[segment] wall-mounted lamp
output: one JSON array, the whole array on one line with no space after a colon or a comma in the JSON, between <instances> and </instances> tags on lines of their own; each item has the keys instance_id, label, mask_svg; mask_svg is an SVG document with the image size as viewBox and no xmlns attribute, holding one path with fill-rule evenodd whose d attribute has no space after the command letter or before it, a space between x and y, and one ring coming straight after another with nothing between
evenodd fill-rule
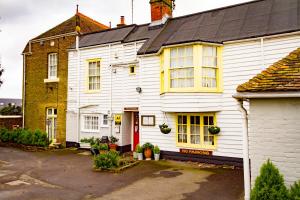
<instances>
[{"instance_id":1,"label":"wall-mounted lamp","mask_svg":"<svg viewBox=\"0 0 300 200\"><path fill-rule=\"evenodd\" d=\"M136 90L139 94L140 93L142 92L142 88L141 87L137 87Z\"/></svg>"}]
</instances>

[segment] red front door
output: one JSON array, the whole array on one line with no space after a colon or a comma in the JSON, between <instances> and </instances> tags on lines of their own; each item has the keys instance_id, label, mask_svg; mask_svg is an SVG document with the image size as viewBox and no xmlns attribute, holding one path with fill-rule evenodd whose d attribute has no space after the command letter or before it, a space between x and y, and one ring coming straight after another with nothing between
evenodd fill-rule
<instances>
[{"instance_id":1,"label":"red front door","mask_svg":"<svg viewBox=\"0 0 300 200\"><path fill-rule=\"evenodd\" d=\"M135 150L137 144L139 144L139 114L138 112L134 112L133 127L133 135L134 133L133 140L133 150Z\"/></svg>"}]
</instances>

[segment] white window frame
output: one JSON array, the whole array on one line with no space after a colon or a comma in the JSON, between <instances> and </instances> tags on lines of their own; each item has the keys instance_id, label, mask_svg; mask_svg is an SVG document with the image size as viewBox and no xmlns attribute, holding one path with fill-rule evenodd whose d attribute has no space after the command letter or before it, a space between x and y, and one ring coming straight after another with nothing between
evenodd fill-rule
<instances>
[{"instance_id":1,"label":"white window frame","mask_svg":"<svg viewBox=\"0 0 300 200\"><path fill-rule=\"evenodd\" d=\"M83 114L81 120L81 131L85 132L98 133L99 133L100 127L100 116L95 114ZM97 129L92 129L86 128L85 123L86 123L86 119L87 117L96 118L98 118L97 123ZM90 121L93 123L92 121L93 119ZM92 124L91 126L93 126Z\"/></svg>"},{"instance_id":2,"label":"white window frame","mask_svg":"<svg viewBox=\"0 0 300 200\"><path fill-rule=\"evenodd\" d=\"M58 60L57 53L51 53L49 54L48 55L48 79L53 80L53 79L57 79L58 69ZM51 75L52 70L52 66L54 68L53 73L54 71L54 75Z\"/></svg>"},{"instance_id":3,"label":"white window frame","mask_svg":"<svg viewBox=\"0 0 300 200\"><path fill-rule=\"evenodd\" d=\"M108 119L108 115L107 114L103 114L101 120L101 127L108 127L109 125L109 124L108 121L109 123ZM107 124L104 124L105 119L107 122ZM105 117L105 116L107 116L106 120Z\"/></svg>"},{"instance_id":4,"label":"white window frame","mask_svg":"<svg viewBox=\"0 0 300 200\"><path fill-rule=\"evenodd\" d=\"M100 59L91 59L93 60L88 60L87 78L87 91L94 92L100 91L101 87L101 63ZM95 74L91 74L91 71L94 70ZM96 66L93 66L94 65ZM95 68L92 68L93 67Z\"/></svg>"}]
</instances>

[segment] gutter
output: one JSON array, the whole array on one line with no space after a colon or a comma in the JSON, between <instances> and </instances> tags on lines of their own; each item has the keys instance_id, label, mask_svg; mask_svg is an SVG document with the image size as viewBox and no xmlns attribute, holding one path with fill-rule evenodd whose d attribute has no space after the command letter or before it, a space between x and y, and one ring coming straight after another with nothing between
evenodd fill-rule
<instances>
[{"instance_id":1,"label":"gutter","mask_svg":"<svg viewBox=\"0 0 300 200\"><path fill-rule=\"evenodd\" d=\"M288 92L289 91L285 92L239 92L233 95L234 98L243 100L255 98L257 99L274 98L300 98L300 91L292 91Z\"/></svg>"}]
</instances>

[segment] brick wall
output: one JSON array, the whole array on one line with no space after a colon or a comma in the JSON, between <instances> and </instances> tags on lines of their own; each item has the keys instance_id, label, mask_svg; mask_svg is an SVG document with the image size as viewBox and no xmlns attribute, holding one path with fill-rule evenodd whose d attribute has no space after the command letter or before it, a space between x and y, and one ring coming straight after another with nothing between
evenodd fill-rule
<instances>
[{"instance_id":1,"label":"brick wall","mask_svg":"<svg viewBox=\"0 0 300 200\"><path fill-rule=\"evenodd\" d=\"M289 185L300 179L300 114L300 98L293 98L291 99L265 99L261 100L255 99L250 101L249 124L249 150L251 162L251 181L253 186L255 179L259 172L261 165L269 158L279 169L284 176L286 184Z\"/></svg>"},{"instance_id":2,"label":"brick wall","mask_svg":"<svg viewBox=\"0 0 300 200\"><path fill-rule=\"evenodd\" d=\"M0 116L0 128L6 128L10 130L11 130L18 127L22 127L22 116Z\"/></svg>"},{"instance_id":3,"label":"brick wall","mask_svg":"<svg viewBox=\"0 0 300 200\"><path fill-rule=\"evenodd\" d=\"M172 5L172 1L170 0L166 0L166 4L163 0L159 1L159 0L154 1L156 0L152 1L151 2L151 21L154 21L161 20L165 14L169 14L167 15L172 16L172 8L169 6Z\"/></svg>"},{"instance_id":4,"label":"brick wall","mask_svg":"<svg viewBox=\"0 0 300 200\"><path fill-rule=\"evenodd\" d=\"M75 36L69 36L67 37L61 37L57 39L44 41L44 43L37 42L32 44L32 55L26 55L26 79L25 102L25 128L46 130L46 109L52 107L57 109L57 138L58 142L65 143L66 137L66 116L67 86L68 64L68 54L67 50L75 41ZM59 83L44 83L44 79L47 79L48 75L48 53L58 53L58 73ZM54 41L54 46L50 46L50 41Z\"/></svg>"}]
</instances>

